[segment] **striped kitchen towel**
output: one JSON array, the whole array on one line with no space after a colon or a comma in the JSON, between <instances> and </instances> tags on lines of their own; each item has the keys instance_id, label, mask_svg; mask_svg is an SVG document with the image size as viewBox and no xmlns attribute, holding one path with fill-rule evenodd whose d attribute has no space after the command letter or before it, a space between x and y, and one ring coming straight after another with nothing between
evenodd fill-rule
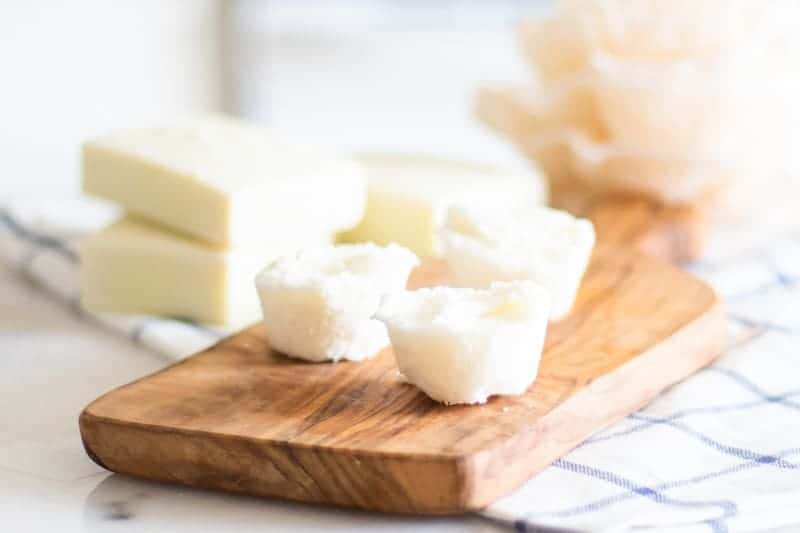
<instances>
[{"instance_id":1,"label":"striped kitchen towel","mask_svg":"<svg viewBox=\"0 0 800 533\"><path fill-rule=\"evenodd\" d=\"M713 365L659 396L651 405L587 440L512 494L483 510L481 515L521 531L561 531L566 530L621 531L638 529L676 531L800 531L800 234L786 236L724 261L701 262L690 269L710 282L726 300L729 322L729 345L726 353ZM206 347L229 332L192 323L145 316L118 316L94 314L79 309L76 244L80 236L108 219L108 213L96 217L86 216L94 209L87 203L76 209L59 206L57 221L38 211L0 207L0 254L24 275L44 287L82 317L128 336L133 341L176 360ZM86 219L76 226L72 223L77 212Z\"/></svg>"},{"instance_id":2,"label":"striped kitchen towel","mask_svg":"<svg viewBox=\"0 0 800 533\"><path fill-rule=\"evenodd\" d=\"M36 206L0 207L0 257L14 265L23 275L50 292L81 317L126 336L132 341L171 359L178 360L210 346L226 335L232 333L231 329L151 316L92 313L81 308L79 294L79 265L78 244L82 236L109 221L116 214L89 200L76 199L62 203L45 211Z\"/></svg>"},{"instance_id":3,"label":"striped kitchen towel","mask_svg":"<svg viewBox=\"0 0 800 533\"><path fill-rule=\"evenodd\" d=\"M662 394L651 405L595 435L506 498L485 509L484 514L522 530L572 529L598 531L653 530L678 531L800 531L800 233L786 236L722 262L702 262L689 268L712 284L727 304L729 338L726 353L709 367Z\"/></svg>"}]
</instances>

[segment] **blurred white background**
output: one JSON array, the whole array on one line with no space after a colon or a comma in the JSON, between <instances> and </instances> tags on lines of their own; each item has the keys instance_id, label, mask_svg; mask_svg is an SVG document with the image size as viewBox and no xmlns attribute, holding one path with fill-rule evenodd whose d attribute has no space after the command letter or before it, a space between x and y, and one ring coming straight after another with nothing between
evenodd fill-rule
<instances>
[{"instance_id":1,"label":"blurred white background","mask_svg":"<svg viewBox=\"0 0 800 533\"><path fill-rule=\"evenodd\" d=\"M478 125L471 113L473 91L482 83L525 79L528 74L517 51L513 27L524 15L546 9L550 2L531 0L267 0L174 0L35 2L8 0L0 4L0 62L3 66L0 87L0 201L7 197L77 194L80 141L109 129L165 122L172 116L200 110L225 110L275 126L296 138L349 150L384 148L417 150L521 166L511 147Z\"/></svg>"},{"instance_id":2,"label":"blurred white background","mask_svg":"<svg viewBox=\"0 0 800 533\"><path fill-rule=\"evenodd\" d=\"M79 0L68 2L11 0L0 3L0 62L2 66L0 86L0 175L2 195L30 192L47 195L72 191L77 187L79 143L86 137L114 126L144 124L157 120L166 114L219 107L220 103L219 5L213 0L171 1L156 0L109 2L98 0Z\"/></svg>"}]
</instances>

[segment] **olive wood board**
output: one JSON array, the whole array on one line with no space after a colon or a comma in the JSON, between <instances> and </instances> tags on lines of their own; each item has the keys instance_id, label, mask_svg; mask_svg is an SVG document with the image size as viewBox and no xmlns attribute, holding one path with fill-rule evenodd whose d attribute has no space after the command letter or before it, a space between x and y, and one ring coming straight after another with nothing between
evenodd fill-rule
<instances>
[{"instance_id":1,"label":"olive wood board","mask_svg":"<svg viewBox=\"0 0 800 533\"><path fill-rule=\"evenodd\" d=\"M710 363L723 350L724 324L720 301L706 284L670 265L627 248L601 243L595 250L572 313L565 319L549 326L538 377L523 396L493 397L485 405L443 406L400 379L389 347L369 361L314 364L292 359L271 350L261 326L255 325L159 372L112 391L90 404L80 416L80 429L86 451L95 462L111 471L196 487L391 512L435 514L457 513L482 508L515 488L593 434L650 402L658 393ZM410 287L437 284L447 277L443 264L428 261L411 276Z\"/></svg>"},{"instance_id":2,"label":"olive wood board","mask_svg":"<svg viewBox=\"0 0 800 533\"><path fill-rule=\"evenodd\" d=\"M705 249L711 224L710 217L712 202L710 198L703 208L696 206L667 206L640 195L621 193L597 193L584 188L579 184L564 180L551 183L551 202L553 206L592 220L595 226L598 240L607 243L616 243L674 263L682 263L701 258Z\"/></svg>"}]
</instances>

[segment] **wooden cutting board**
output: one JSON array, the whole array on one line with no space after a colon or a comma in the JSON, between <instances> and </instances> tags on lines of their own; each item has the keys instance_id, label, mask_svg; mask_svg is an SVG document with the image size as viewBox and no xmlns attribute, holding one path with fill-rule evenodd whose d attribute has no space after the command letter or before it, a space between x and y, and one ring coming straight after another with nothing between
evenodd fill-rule
<instances>
[{"instance_id":1,"label":"wooden cutting board","mask_svg":"<svg viewBox=\"0 0 800 533\"><path fill-rule=\"evenodd\" d=\"M574 182L560 181L551 184L551 203L556 207L590 219L594 222L598 240L607 243L616 243L671 262L680 263L701 258L708 236L710 223L709 219L711 198L702 209L698 206L665 206L645 197L622 193L598 194Z\"/></svg>"},{"instance_id":2,"label":"wooden cutting board","mask_svg":"<svg viewBox=\"0 0 800 533\"><path fill-rule=\"evenodd\" d=\"M86 451L99 465L117 472L192 486L384 511L440 514L479 509L507 493L591 435L648 403L661 391L710 363L723 350L724 324L721 306L712 290L697 279L665 263L619 246L609 237L598 245L570 317L550 326L537 380L522 397L494 397L486 405L444 407L399 379L390 348L364 363L309 364L273 352L258 324L160 372L110 392L87 407L80 417L80 428ZM636 235L645 242L674 242L657 234L672 224L622 206L597 230L600 235ZM447 277L442 265L428 262L411 277L410 286L433 285Z\"/></svg>"}]
</instances>

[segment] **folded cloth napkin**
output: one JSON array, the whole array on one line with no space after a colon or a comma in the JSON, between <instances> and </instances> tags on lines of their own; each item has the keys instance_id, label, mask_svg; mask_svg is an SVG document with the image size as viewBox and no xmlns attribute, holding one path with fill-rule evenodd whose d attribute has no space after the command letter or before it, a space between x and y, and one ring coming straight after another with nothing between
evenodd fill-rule
<instances>
[{"instance_id":1,"label":"folded cloth napkin","mask_svg":"<svg viewBox=\"0 0 800 533\"><path fill-rule=\"evenodd\" d=\"M514 492L480 512L484 516L523 531L663 529L678 531L753 531L800 525L800 258L800 234L786 236L722 262L706 262L692 265L690 269L710 282L726 300L729 322L729 345L726 353L713 365L662 394L651 405L595 435ZM0 255L83 317L128 336L131 340L177 360L204 348L228 333L224 329L146 316L118 316L89 313L79 308L76 244L81 235L108 219L108 212L89 217L94 208L81 203L73 209L60 205L55 218L35 209L0 207Z\"/></svg>"}]
</instances>

